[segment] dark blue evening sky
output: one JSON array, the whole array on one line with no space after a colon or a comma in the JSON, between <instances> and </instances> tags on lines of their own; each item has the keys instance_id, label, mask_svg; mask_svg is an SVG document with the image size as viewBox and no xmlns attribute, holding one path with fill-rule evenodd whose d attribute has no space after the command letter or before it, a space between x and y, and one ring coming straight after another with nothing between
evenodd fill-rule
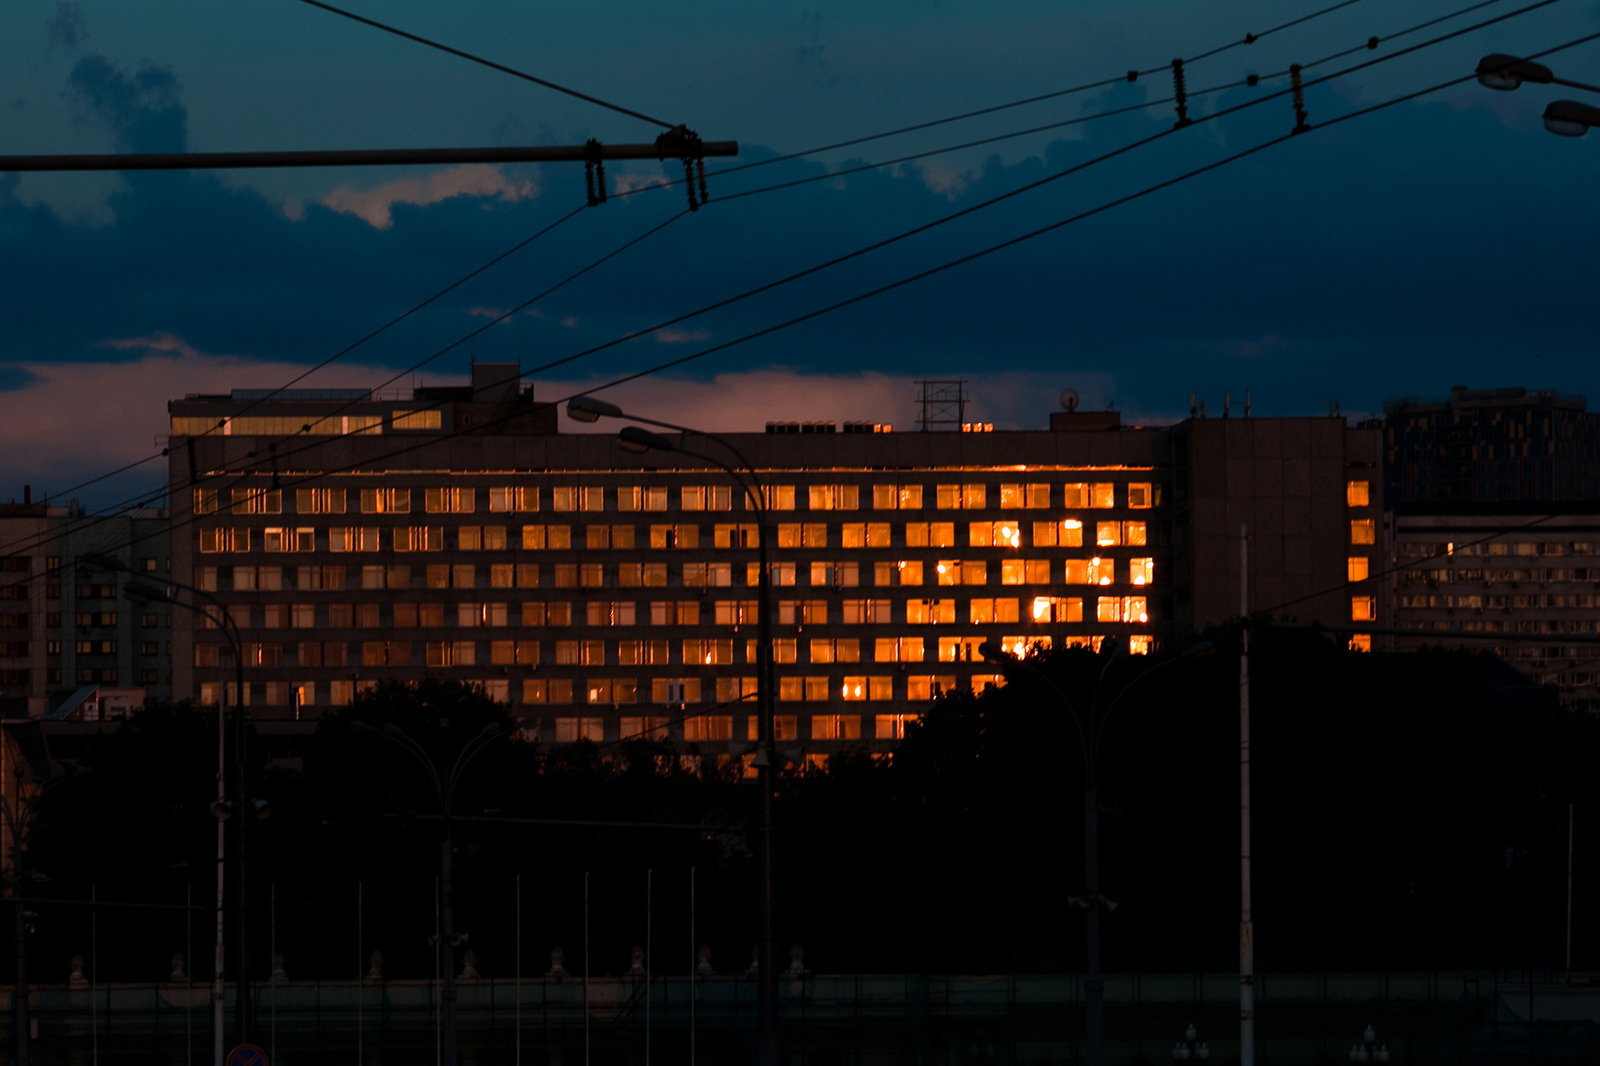
<instances>
[{"instance_id":1,"label":"dark blue evening sky","mask_svg":"<svg viewBox=\"0 0 1600 1066\"><path fill-rule=\"evenodd\" d=\"M659 388L625 393L632 404L666 400L724 428L752 428L765 417L873 417L910 428L909 379L922 374L971 376L980 414L1004 425L1041 426L1062 386L1149 420L1182 417L1194 390L1218 411L1224 390L1252 390L1256 413L1374 412L1386 396L1512 384L1596 393L1593 300L1600 137L1554 138L1540 126L1543 105L1572 91L1533 86L1499 95L1470 82L1307 135L935 277L678 369ZM581 166L0 177L0 397L10 496L27 480L54 493L86 473L150 453L172 394L279 383L582 203ZM650 4L619 0L549 9L492 0L439 5L396 0L360 11L743 146L743 163L1053 90L1198 53L1314 9L1277 2ZM654 128L286 0L226 4L17 1L0 10L0 152L150 151L646 141ZM1172 126L1171 104L740 199L734 193L1168 97L1171 76L1159 74L912 134L710 179L712 203L426 367L427 381L461 374L472 355L535 367L975 204ZM1195 127L818 275L533 378L543 396L684 356L1073 215L1287 133L1293 106L1284 97ZM307 384L377 384L683 209L681 188L647 191L585 212ZM1600 5L1563 0L1306 91L1311 124L1469 73L1484 52L1534 53L1600 30ZM1370 0L1189 66L1190 92L1307 62L1466 6L1464 0ZM1319 76L1528 5L1504 0L1314 69ZM1560 75L1600 82L1600 40L1547 58ZM1265 96L1282 78L1192 99L1194 118ZM611 168L613 190L664 173L650 163Z\"/></svg>"}]
</instances>

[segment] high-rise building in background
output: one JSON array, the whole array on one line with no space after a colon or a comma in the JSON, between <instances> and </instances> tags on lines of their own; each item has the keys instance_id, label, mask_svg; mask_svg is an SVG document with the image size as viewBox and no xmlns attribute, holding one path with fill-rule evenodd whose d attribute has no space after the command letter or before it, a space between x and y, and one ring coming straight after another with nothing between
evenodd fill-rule
<instances>
[{"instance_id":1,"label":"high-rise building in background","mask_svg":"<svg viewBox=\"0 0 1600 1066\"><path fill-rule=\"evenodd\" d=\"M554 407L537 403L513 365L477 364L471 387L418 389L394 399L348 390L189 396L171 403L172 573L222 598L244 637L246 700L254 717L305 722L384 679L461 678L539 719L547 741L653 734L740 751L753 735L758 515L725 473L674 453L631 453L611 434L561 433ZM1240 612L1240 526L1249 529L1250 608L1342 625L1388 618L1384 596L1345 585L1386 561L1379 431L1348 428L1342 418L1192 419L1170 427L1123 427L1116 412L1058 412L1042 431L897 432L875 425L790 424L726 436L756 467L769 501L779 739L816 756L851 744L891 744L935 692L998 682L977 645L1094 644L1113 634L1142 652ZM173 611L174 692L214 704L234 676L228 642L186 611Z\"/></svg>"},{"instance_id":2,"label":"high-rise building in background","mask_svg":"<svg viewBox=\"0 0 1600 1066\"><path fill-rule=\"evenodd\" d=\"M120 716L151 697L166 699L172 695L170 608L135 604L119 595L127 574L92 573L72 564L85 552L103 552L117 557L129 572L165 575L170 567L168 510L161 508L138 508L107 516L87 516L75 501L65 507L27 501L0 506L0 705L6 718L68 717L78 720Z\"/></svg>"},{"instance_id":3,"label":"high-rise building in background","mask_svg":"<svg viewBox=\"0 0 1600 1066\"><path fill-rule=\"evenodd\" d=\"M1394 513L1396 625L1409 629L1505 634L1502 644L1485 643L1536 680L1557 687L1568 706L1594 707L1600 698L1600 673L1594 662L1600 646L1549 641L1551 636L1600 632L1600 455L1600 414L1587 412L1585 396L1520 388L1468 389L1457 385L1447 397L1409 397L1385 402L1383 423L1387 498ZM1544 641L1515 643L1515 634L1538 634ZM1418 647L1422 639L1401 638L1397 647Z\"/></svg>"},{"instance_id":4,"label":"high-rise building in background","mask_svg":"<svg viewBox=\"0 0 1600 1066\"><path fill-rule=\"evenodd\" d=\"M1600 413L1587 413L1585 396L1520 388L1470 389L1456 385L1447 397L1409 397L1385 401L1383 423L1387 498L1396 509L1408 504L1487 503L1587 500L1600 498Z\"/></svg>"}]
</instances>

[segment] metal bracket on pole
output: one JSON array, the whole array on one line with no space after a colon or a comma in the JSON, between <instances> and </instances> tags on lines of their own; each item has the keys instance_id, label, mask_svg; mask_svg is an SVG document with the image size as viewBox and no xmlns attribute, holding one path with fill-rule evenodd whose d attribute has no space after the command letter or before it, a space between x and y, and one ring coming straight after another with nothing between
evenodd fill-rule
<instances>
[{"instance_id":1,"label":"metal bracket on pole","mask_svg":"<svg viewBox=\"0 0 1600 1066\"><path fill-rule=\"evenodd\" d=\"M606 179L604 170L603 147L597 139L592 138L584 145L589 154L585 161L585 179L588 202L588 206L595 207L606 202Z\"/></svg>"},{"instance_id":2,"label":"metal bracket on pole","mask_svg":"<svg viewBox=\"0 0 1600 1066\"><path fill-rule=\"evenodd\" d=\"M697 134L682 124L656 137L656 143L661 161L673 156L682 160L689 211L697 211L708 199L703 160L707 153L706 144ZM696 190L696 167L698 167L698 200Z\"/></svg>"}]
</instances>

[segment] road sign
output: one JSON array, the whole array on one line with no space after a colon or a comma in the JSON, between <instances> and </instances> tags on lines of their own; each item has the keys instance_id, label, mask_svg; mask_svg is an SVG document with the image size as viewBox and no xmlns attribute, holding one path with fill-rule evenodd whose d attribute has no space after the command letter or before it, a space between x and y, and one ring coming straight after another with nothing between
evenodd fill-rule
<instances>
[{"instance_id":1,"label":"road sign","mask_svg":"<svg viewBox=\"0 0 1600 1066\"><path fill-rule=\"evenodd\" d=\"M254 1045L244 1044L234 1048L228 1055L226 1061L226 1066L268 1066L268 1058L264 1050Z\"/></svg>"}]
</instances>

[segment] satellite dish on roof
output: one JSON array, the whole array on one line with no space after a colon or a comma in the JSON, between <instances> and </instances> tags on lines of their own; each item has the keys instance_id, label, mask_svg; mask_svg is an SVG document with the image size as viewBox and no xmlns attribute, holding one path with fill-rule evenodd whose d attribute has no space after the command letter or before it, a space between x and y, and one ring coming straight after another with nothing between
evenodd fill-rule
<instances>
[{"instance_id":1,"label":"satellite dish on roof","mask_svg":"<svg viewBox=\"0 0 1600 1066\"><path fill-rule=\"evenodd\" d=\"M1059 398L1060 405L1064 411L1071 412L1075 411L1080 401L1080 397L1077 391L1071 388L1067 388L1062 391Z\"/></svg>"}]
</instances>

